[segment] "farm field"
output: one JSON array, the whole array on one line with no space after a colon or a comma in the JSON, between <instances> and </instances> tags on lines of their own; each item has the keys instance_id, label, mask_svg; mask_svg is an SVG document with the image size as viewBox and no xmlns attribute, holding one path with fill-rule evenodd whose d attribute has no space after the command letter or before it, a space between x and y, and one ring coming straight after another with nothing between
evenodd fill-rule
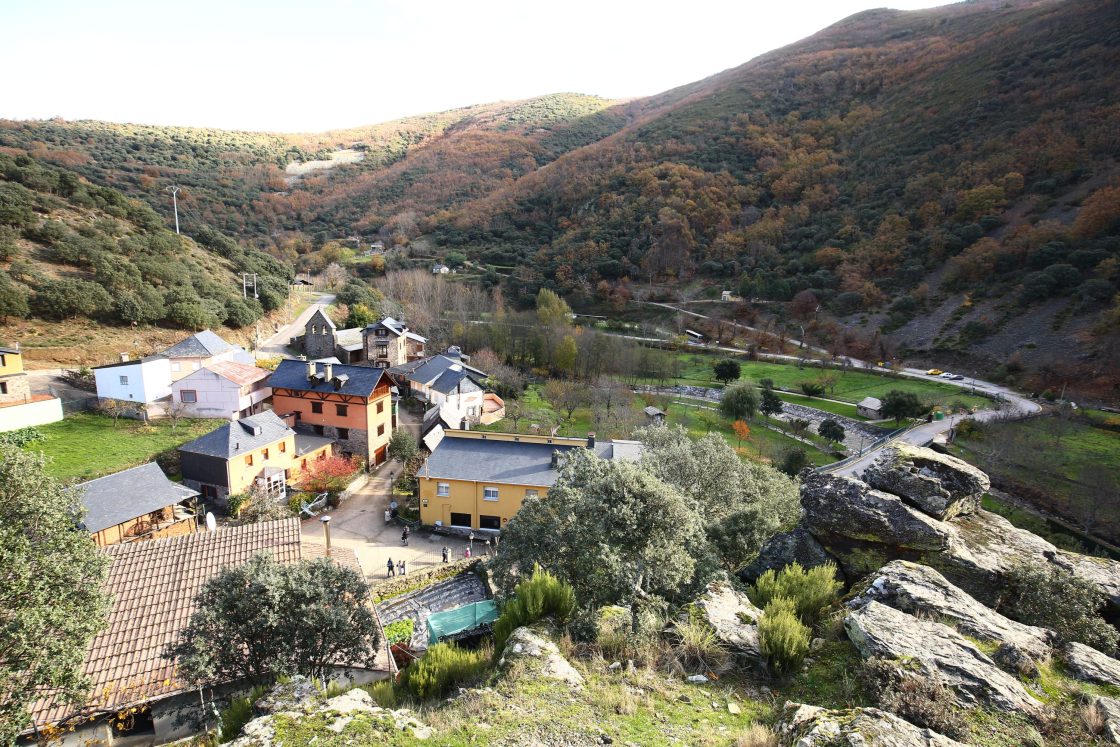
<instances>
[{"instance_id":1,"label":"farm field","mask_svg":"<svg viewBox=\"0 0 1120 747\"><path fill-rule=\"evenodd\" d=\"M173 434L170 424L164 420L153 421L149 424L120 417L115 427L111 417L93 413L77 413L59 422L38 427L44 438L23 447L28 451L41 452L49 458L45 470L52 476L66 480L87 480L113 473L153 460L159 454L189 441L220 426L223 421L210 419L181 420Z\"/></svg>"},{"instance_id":2,"label":"farm field","mask_svg":"<svg viewBox=\"0 0 1120 747\"><path fill-rule=\"evenodd\" d=\"M935 405L948 406L959 404L966 407L984 406L990 402L983 397L971 395L959 387L950 384L903 377L896 378L862 371L812 367L799 368L793 364L738 359L742 372L741 377L756 383L768 377L776 387L797 391L801 382L820 382L826 385L826 397L856 403L868 396L880 398L893 389L912 393ZM712 365L725 356L707 353L681 352L681 376L671 382L687 385L717 387L722 385L714 378Z\"/></svg>"}]
</instances>

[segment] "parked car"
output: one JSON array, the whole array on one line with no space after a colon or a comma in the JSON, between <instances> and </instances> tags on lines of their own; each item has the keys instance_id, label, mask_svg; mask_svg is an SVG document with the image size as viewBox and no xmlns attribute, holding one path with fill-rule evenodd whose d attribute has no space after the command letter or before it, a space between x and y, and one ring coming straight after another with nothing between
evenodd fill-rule
<instances>
[{"instance_id":1,"label":"parked car","mask_svg":"<svg viewBox=\"0 0 1120 747\"><path fill-rule=\"evenodd\" d=\"M947 379L952 379L954 375L948 372L944 372L939 375L940 378Z\"/></svg>"},{"instance_id":2,"label":"parked car","mask_svg":"<svg viewBox=\"0 0 1120 747\"><path fill-rule=\"evenodd\" d=\"M926 371L927 375L932 376L940 376L943 372L939 369L933 368Z\"/></svg>"},{"instance_id":3,"label":"parked car","mask_svg":"<svg viewBox=\"0 0 1120 747\"><path fill-rule=\"evenodd\" d=\"M950 378L953 380L958 381L964 380L965 376L957 374L953 374Z\"/></svg>"}]
</instances>

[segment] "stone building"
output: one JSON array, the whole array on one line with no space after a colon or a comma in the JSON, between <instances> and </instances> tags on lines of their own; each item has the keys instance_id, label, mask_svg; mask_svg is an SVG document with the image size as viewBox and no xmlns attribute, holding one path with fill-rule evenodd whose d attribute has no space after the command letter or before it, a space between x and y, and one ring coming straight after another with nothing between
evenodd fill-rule
<instances>
[{"instance_id":1,"label":"stone building","mask_svg":"<svg viewBox=\"0 0 1120 747\"><path fill-rule=\"evenodd\" d=\"M308 359L315 360L334 358L343 364L387 368L405 363L424 356L426 339L410 330L403 322L389 317L363 328L339 329L320 308L307 320L301 348Z\"/></svg>"}]
</instances>

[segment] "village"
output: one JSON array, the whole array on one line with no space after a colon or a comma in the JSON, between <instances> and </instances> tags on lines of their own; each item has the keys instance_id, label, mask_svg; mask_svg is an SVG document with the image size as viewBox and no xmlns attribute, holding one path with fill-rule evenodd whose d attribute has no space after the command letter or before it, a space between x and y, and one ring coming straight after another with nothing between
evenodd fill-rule
<instances>
[{"instance_id":1,"label":"village","mask_svg":"<svg viewBox=\"0 0 1120 747\"><path fill-rule=\"evenodd\" d=\"M170 429L175 445L156 459L87 479L74 478L66 489L82 505L79 531L88 533L110 561L105 590L113 598L106 629L95 637L81 664L96 696L71 705L47 693L36 700L24 739L79 744L162 744L223 728L219 718L199 717L198 702L228 703L244 690L240 680L212 681L204 692L179 673L171 650L187 629L207 583L265 553L280 565L320 559L358 574L367 588L360 603L371 612L378 649L361 662L333 661L323 675L338 687L400 680L431 646L456 643L469 647L488 640L502 608L490 567L501 559L503 533L526 502L544 503L567 463L584 454L605 462L639 465L650 448L643 436L661 442L675 421L696 439L726 418L726 447L749 464L765 453L760 434L813 448L830 458L798 461L788 473L858 475L891 450L941 444L964 413L976 418L1030 414L1038 405L1005 391L995 407L967 409L963 386L976 393L977 382L928 385L959 388L955 404L906 412L884 406L896 393L847 401L828 397L823 385L792 387L766 383L746 396L738 361L716 355L711 375L725 386L646 381L606 387L606 397L581 396L577 382L546 381L517 393L455 343L431 351L425 332L389 316L360 327L340 329L325 303L312 303L264 352L251 352L206 329L167 348L93 367L85 377L94 414L68 413L65 418L97 417L102 427L130 439L125 427ZM3 348L6 403L0 403L0 423L8 433L26 433L65 420L60 398L33 392L16 347ZM528 398L547 399L568 418L553 418L525 406ZM687 329L683 350L716 348L716 342ZM933 372L915 372L915 378L939 379Z\"/></svg>"}]
</instances>

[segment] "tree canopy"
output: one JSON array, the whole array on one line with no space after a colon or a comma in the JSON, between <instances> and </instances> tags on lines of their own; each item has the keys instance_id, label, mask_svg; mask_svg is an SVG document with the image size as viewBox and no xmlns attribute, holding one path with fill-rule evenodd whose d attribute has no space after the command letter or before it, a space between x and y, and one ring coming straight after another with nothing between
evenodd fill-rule
<instances>
[{"instance_id":1,"label":"tree canopy","mask_svg":"<svg viewBox=\"0 0 1120 747\"><path fill-rule=\"evenodd\" d=\"M77 529L80 505L73 492L66 491L60 483L44 473L44 458L0 443L0 743L8 745L28 722L27 706L45 689L53 690L64 700L84 701L89 683L81 676L80 667L91 638L104 627L110 602L103 588L109 564L107 557L98 551L89 533Z\"/></svg>"},{"instance_id":2,"label":"tree canopy","mask_svg":"<svg viewBox=\"0 0 1120 747\"><path fill-rule=\"evenodd\" d=\"M361 575L326 558L279 565L268 553L261 553L242 566L228 568L208 581L197 596L197 609L177 643L170 647L167 654L178 657L179 672L191 683L206 684L242 678L265 680L281 675L299 674L323 680L331 664L342 661L358 666L373 664L379 640L375 619L367 603L367 589Z\"/></svg>"},{"instance_id":3,"label":"tree canopy","mask_svg":"<svg viewBox=\"0 0 1120 747\"><path fill-rule=\"evenodd\" d=\"M745 381L740 381L725 388L720 401L720 411L725 417L735 420L752 418L759 407L759 394L753 385Z\"/></svg>"}]
</instances>

